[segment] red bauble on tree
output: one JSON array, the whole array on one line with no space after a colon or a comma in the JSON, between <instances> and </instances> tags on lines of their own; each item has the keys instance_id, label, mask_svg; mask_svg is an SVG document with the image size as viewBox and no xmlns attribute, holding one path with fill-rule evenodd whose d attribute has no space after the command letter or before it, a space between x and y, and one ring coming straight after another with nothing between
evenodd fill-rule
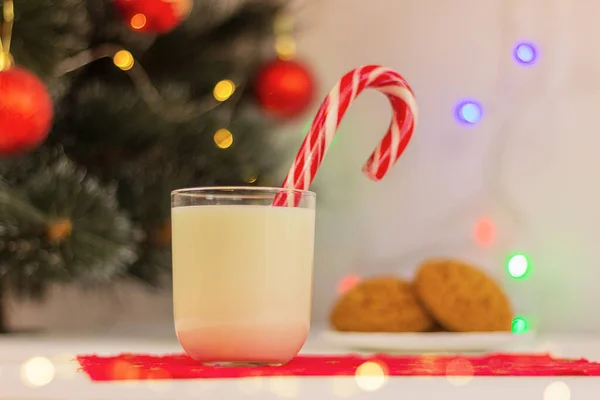
<instances>
[{"instance_id":1,"label":"red bauble on tree","mask_svg":"<svg viewBox=\"0 0 600 400\"><path fill-rule=\"evenodd\" d=\"M0 155L7 155L18 154L35 148L41 144L47 136L51 128L54 111L51 97L45 85L33 74L21 68L14 67L0 72Z\"/></svg>"},{"instance_id":2,"label":"red bauble on tree","mask_svg":"<svg viewBox=\"0 0 600 400\"><path fill-rule=\"evenodd\" d=\"M289 119L300 115L309 107L314 97L315 89L315 81L312 74L306 66L296 61L276 60L263 68L258 75L255 84L255 90L259 103L267 114L283 119Z\"/></svg>"},{"instance_id":3,"label":"red bauble on tree","mask_svg":"<svg viewBox=\"0 0 600 400\"><path fill-rule=\"evenodd\" d=\"M177 27L189 14L193 5L193 0L114 0L115 7L129 27L137 31L147 32L159 34L167 33Z\"/></svg>"}]
</instances>

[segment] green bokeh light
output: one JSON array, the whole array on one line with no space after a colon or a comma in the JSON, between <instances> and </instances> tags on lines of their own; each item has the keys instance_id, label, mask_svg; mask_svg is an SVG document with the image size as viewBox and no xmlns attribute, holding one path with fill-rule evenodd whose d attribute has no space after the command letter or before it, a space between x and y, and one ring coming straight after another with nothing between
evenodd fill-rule
<instances>
[{"instance_id":1,"label":"green bokeh light","mask_svg":"<svg viewBox=\"0 0 600 400\"><path fill-rule=\"evenodd\" d=\"M522 334L526 333L529 329L529 327L527 321L522 317L517 317L513 319L511 329L513 334Z\"/></svg>"},{"instance_id":2,"label":"green bokeh light","mask_svg":"<svg viewBox=\"0 0 600 400\"><path fill-rule=\"evenodd\" d=\"M528 273L530 268L530 262L529 258L525 255L521 253L517 253L510 256L507 262L506 267L510 276L516 279L520 279L525 277Z\"/></svg>"}]
</instances>

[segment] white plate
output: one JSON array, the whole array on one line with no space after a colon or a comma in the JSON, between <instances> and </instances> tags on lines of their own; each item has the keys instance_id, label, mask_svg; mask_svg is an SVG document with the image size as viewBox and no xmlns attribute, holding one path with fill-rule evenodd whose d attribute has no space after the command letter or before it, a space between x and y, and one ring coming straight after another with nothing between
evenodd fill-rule
<instances>
[{"instance_id":1,"label":"white plate","mask_svg":"<svg viewBox=\"0 0 600 400\"><path fill-rule=\"evenodd\" d=\"M328 330L322 333L321 339L326 341L328 345L349 350L364 351L395 352L409 353L418 352L435 352L439 353L450 352L484 352L515 349L515 346L522 345L533 337L532 331L525 334L515 334L507 332L462 333L444 332L422 333L366 333L340 332Z\"/></svg>"}]
</instances>

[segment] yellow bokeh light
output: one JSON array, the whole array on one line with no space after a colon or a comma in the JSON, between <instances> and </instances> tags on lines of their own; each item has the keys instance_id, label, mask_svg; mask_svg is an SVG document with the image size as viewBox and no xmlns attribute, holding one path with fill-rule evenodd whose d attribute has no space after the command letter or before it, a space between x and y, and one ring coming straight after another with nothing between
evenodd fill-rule
<instances>
[{"instance_id":1,"label":"yellow bokeh light","mask_svg":"<svg viewBox=\"0 0 600 400\"><path fill-rule=\"evenodd\" d=\"M256 183L259 177L258 171L254 168L252 167L248 167L242 173L242 177L245 182L251 184Z\"/></svg>"},{"instance_id":2,"label":"yellow bokeh light","mask_svg":"<svg viewBox=\"0 0 600 400\"><path fill-rule=\"evenodd\" d=\"M571 400L571 394L569 386L565 382L561 381L555 381L547 386L544 391L543 398L545 400Z\"/></svg>"},{"instance_id":3,"label":"yellow bokeh light","mask_svg":"<svg viewBox=\"0 0 600 400\"><path fill-rule=\"evenodd\" d=\"M296 42L294 38L290 35L281 35L276 38L275 43L275 50L278 55L280 59L287 60L291 59L295 56L296 52Z\"/></svg>"},{"instance_id":4,"label":"yellow bokeh light","mask_svg":"<svg viewBox=\"0 0 600 400\"><path fill-rule=\"evenodd\" d=\"M113 60L114 64L123 71L127 71L133 68L135 61L133 55L129 51L125 50L121 50L114 54Z\"/></svg>"},{"instance_id":5,"label":"yellow bokeh light","mask_svg":"<svg viewBox=\"0 0 600 400\"><path fill-rule=\"evenodd\" d=\"M358 387L365 391L375 391L381 388L386 382L388 377L385 366L380 363L372 361L368 361L360 365L357 369L355 375L355 379Z\"/></svg>"},{"instance_id":6,"label":"yellow bokeh light","mask_svg":"<svg viewBox=\"0 0 600 400\"><path fill-rule=\"evenodd\" d=\"M231 132L227 129L223 128L215 132L214 137L214 141L217 146L222 149L226 149L230 147L233 143L233 136Z\"/></svg>"},{"instance_id":7,"label":"yellow bokeh light","mask_svg":"<svg viewBox=\"0 0 600 400\"><path fill-rule=\"evenodd\" d=\"M135 29L141 29L145 26L147 22L147 17L143 14L139 13L137 14L136 14L131 18L130 23L131 27Z\"/></svg>"},{"instance_id":8,"label":"yellow bokeh light","mask_svg":"<svg viewBox=\"0 0 600 400\"><path fill-rule=\"evenodd\" d=\"M446 371L446 377L449 383L456 387L465 386L471 382L474 374L474 370L471 362L465 359L461 358L456 359L451 361L447 364Z\"/></svg>"},{"instance_id":9,"label":"yellow bokeh light","mask_svg":"<svg viewBox=\"0 0 600 400\"><path fill-rule=\"evenodd\" d=\"M218 101L225 101L231 97L235 91L236 87L233 81L229 80L222 80L216 84L213 91L214 98Z\"/></svg>"},{"instance_id":10,"label":"yellow bokeh light","mask_svg":"<svg viewBox=\"0 0 600 400\"><path fill-rule=\"evenodd\" d=\"M49 384L54 379L55 373L55 368L52 362L48 359L44 357L34 357L23 363L21 370L21 378L24 384L34 387L41 387Z\"/></svg>"}]
</instances>

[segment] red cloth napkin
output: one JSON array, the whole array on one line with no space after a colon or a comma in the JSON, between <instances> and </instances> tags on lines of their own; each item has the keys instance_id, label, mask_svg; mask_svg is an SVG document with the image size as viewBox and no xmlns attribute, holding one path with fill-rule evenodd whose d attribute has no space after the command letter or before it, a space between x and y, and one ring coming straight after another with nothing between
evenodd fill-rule
<instances>
[{"instance_id":1,"label":"red cloth napkin","mask_svg":"<svg viewBox=\"0 0 600 400\"><path fill-rule=\"evenodd\" d=\"M481 356L403 356L377 355L364 357L355 355L313 356L298 356L286 365L277 367L229 368L208 367L198 364L186 355L174 355L158 356L139 354L124 354L112 357L103 357L92 355L77 356L83 370L95 381L170 379L236 378L258 376L354 376L358 371L373 375L384 373L390 376L600 376L600 364L582 359L555 359L547 355L511 354L493 354ZM367 361L378 365L372 364L359 369Z\"/></svg>"}]
</instances>

